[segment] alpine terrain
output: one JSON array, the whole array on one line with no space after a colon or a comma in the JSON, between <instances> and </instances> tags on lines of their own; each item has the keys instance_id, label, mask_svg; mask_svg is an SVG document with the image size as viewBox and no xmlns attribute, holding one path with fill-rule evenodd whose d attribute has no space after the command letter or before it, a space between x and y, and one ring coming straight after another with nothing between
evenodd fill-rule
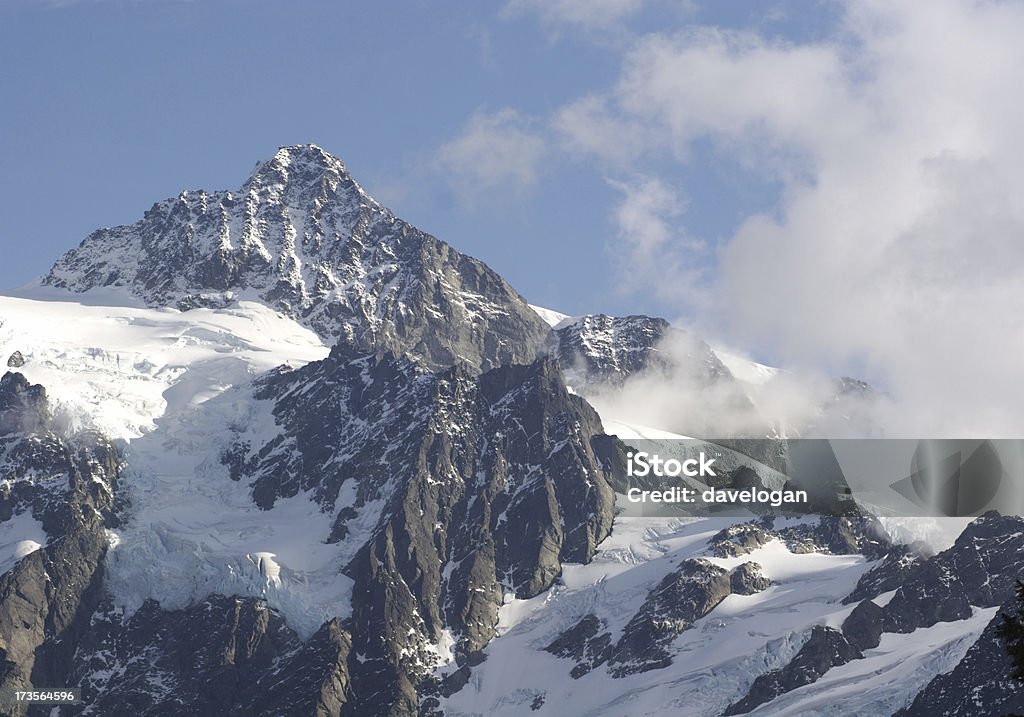
<instances>
[{"instance_id":1,"label":"alpine terrain","mask_svg":"<svg viewBox=\"0 0 1024 717\"><path fill-rule=\"evenodd\" d=\"M959 525L956 540L913 542L935 532L935 521L899 522L855 508L816 518L641 518L620 516L615 497L624 441L704 434L722 423L701 414L671 425L640 425L615 411L616 397L640 380L695 387L741 417L754 436L784 440L795 428L779 424L758 398L783 372L717 350L700 338L653 317L567 316L531 305L492 269L396 217L364 192L339 160L313 144L280 148L234 191L187 191L153 205L136 223L93 232L36 282L0 298L0 495L0 688L81 687L80 705L1 707L14 715L316 715L997 715L1024 711L1024 693L993 630L1024 571L1024 519L991 513ZM842 378L819 413L824 423L849 392L871 393L868 385Z\"/></svg>"}]
</instances>

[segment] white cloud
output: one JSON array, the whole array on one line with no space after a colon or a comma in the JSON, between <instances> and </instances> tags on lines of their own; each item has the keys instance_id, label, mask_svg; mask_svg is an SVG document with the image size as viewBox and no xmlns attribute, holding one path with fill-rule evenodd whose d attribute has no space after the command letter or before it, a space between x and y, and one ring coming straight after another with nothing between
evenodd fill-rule
<instances>
[{"instance_id":1,"label":"white cloud","mask_svg":"<svg viewBox=\"0 0 1024 717\"><path fill-rule=\"evenodd\" d=\"M561 26L573 26L587 30L608 29L613 27L641 9L648 0L509 0L502 13L509 18L532 13L538 15L542 23L553 30Z\"/></svg>"},{"instance_id":2,"label":"white cloud","mask_svg":"<svg viewBox=\"0 0 1024 717\"><path fill-rule=\"evenodd\" d=\"M552 121L553 128L560 137L563 150L572 155L581 156L594 155L621 167L627 166L648 148L645 137L647 131L637 118L625 116L623 112L612 110L608 96L589 95L571 102L557 112Z\"/></svg>"},{"instance_id":3,"label":"white cloud","mask_svg":"<svg viewBox=\"0 0 1024 717\"><path fill-rule=\"evenodd\" d=\"M751 216L720 246L714 281L680 283L708 306L705 324L729 328L733 342L767 346L794 362L863 370L882 380L898 399L888 420L895 433L925 435L1022 435L1024 429L1024 217L1024 98L1015 89L1024 59L1024 5L943 0L926 4L878 2L849 3L840 26L830 39L804 44L781 42L752 33L699 29L640 38L627 54L617 86L569 104L555 120L575 151L591 153L640 171L651 156L689 162L694 141L706 141L757 173L782 181L782 199L771 213ZM634 251L635 268L685 266L689 239L663 181L650 180L626 194L614 218ZM627 141L615 147L615 137L626 133Z\"/></svg>"},{"instance_id":4,"label":"white cloud","mask_svg":"<svg viewBox=\"0 0 1024 717\"><path fill-rule=\"evenodd\" d=\"M611 248L619 268L623 286L646 291L654 291L657 296L670 301L691 301L697 296L689 287L703 283L701 257L706 248L702 242L687 237L681 221L686 205L677 192L659 178L639 177L630 182L611 181L610 184L623 195L614 212L614 219L618 232L618 241ZM665 276L672 277L672 281L661 281Z\"/></svg>"},{"instance_id":5,"label":"white cloud","mask_svg":"<svg viewBox=\"0 0 1024 717\"><path fill-rule=\"evenodd\" d=\"M543 136L532 128L530 120L514 110L504 109L494 113L480 112L471 117L459 135L441 146L436 152L435 161L463 205L472 206L486 194L493 195L496 190L520 194L532 188L537 182L545 156L546 144Z\"/></svg>"}]
</instances>

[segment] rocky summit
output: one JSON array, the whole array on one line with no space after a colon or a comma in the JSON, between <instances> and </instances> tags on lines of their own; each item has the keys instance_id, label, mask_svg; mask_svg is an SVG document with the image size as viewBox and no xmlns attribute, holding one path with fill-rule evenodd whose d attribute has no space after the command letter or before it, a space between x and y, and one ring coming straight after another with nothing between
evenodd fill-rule
<instances>
[{"instance_id":1,"label":"rocky summit","mask_svg":"<svg viewBox=\"0 0 1024 717\"><path fill-rule=\"evenodd\" d=\"M364 350L387 350L412 356L436 368L461 361L480 369L532 360L548 328L504 279L483 264L403 221L366 194L340 160L314 145L282 147L269 161L261 162L237 191L187 191L156 204L135 224L98 230L61 258L41 281L46 285L82 292L101 287L122 288L151 307L224 307L245 299L261 301L302 322L331 342L339 339Z\"/></svg>"}]
</instances>

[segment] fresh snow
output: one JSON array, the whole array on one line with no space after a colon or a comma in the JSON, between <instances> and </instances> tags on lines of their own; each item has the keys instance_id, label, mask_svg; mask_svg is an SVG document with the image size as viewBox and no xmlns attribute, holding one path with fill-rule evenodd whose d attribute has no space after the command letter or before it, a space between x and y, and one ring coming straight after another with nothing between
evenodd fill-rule
<instances>
[{"instance_id":1,"label":"fresh snow","mask_svg":"<svg viewBox=\"0 0 1024 717\"><path fill-rule=\"evenodd\" d=\"M878 647L866 651L864 659L856 660L830 670L817 681L781 696L749 713L757 717L807 717L813 715L835 716L858 715L870 716L891 714L909 703L937 675L952 670L998 611L998 607L982 609L976 608L970 618L954 622L940 622L929 628L920 628L909 634L884 633Z\"/></svg>"},{"instance_id":2,"label":"fresh snow","mask_svg":"<svg viewBox=\"0 0 1024 717\"><path fill-rule=\"evenodd\" d=\"M716 347L712 347L713 351L737 380L754 385L759 385L769 382L780 373L781 369L762 364Z\"/></svg>"},{"instance_id":3,"label":"fresh snow","mask_svg":"<svg viewBox=\"0 0 1024 717\"><path fill-rule=\"evenodd\" d=\"M449 715L522 715L537 697L545 698L540 714L637 715L718 715L728 704L742 696L759 673L784 665L799 650L812 624L839 624L852 608L839 603L870 565L861 557L792 553L776 540L741 558L712 558L707 552L707 540L735 520L717 518L692 520L620 517L590 565L565 565L562 580L548 592L528 600L509 599L499 612L499 636L485 649L487 660L475 668L467 686L442 702L442 709ZM758 562L774 584L765 592L751 596L732 595L674 641L674 663L670 667L613 679L603 665L575 681L568 675L575 663L547 653L542 649L589 612L604 619L615 640L655 584L687 557L704 557L728 568L749 560Z\"/></svg>"},{"instance_id":4,"label":"fresh snow","mask_svg":"<svg viewBox=\"0 0 1024 717\"><path fill-rule=\"evenodd\" d=\"M757 676L787 664L801 648L814 624L839 627L855 606L840 603L870 566L861 555L793 554L778 539L739 557L719 558L708 553L706 540L734 520L617 518L613 532L589 565L565 565L561 581L548 592L528 600L507 599L499 614L499 635L485 650L488 659L474 669L467 687L442 701L442 710L453 717L524 714L537 699L544 699L539 714L634 715L648 717L700 716L719 714L730 704L744 696ZM604 665L575 680L568 674L575 662L548 654L543 648L588 613L599 615L614 641L658 581L687 557L702 557L728 570L754 560L773 584L766 591L750 596L732 595L678 636L673 645L673 664L665 668L613 679ZM750 714L761 716L864 715L890 714L907 703L935 676L954 667L993 616L994 609L977 609L969 620L944 623L906 635L884 634L878 648L866 651L865 658L831 670L818 681L768 702Z\"/></svg>"},{"instance_id":5,"label":"fresh snow","mask_svg":"<svg viewBox=\"0 0 1024 717\"><path fill-rule=\"evenodd\" d=\"M40 522L33 517L28 510L0 523L0 574L4 573L13 568L22 558L44 546L47 542L47 537Z\"/></svg>"},{"instance_id":6,"label":"fresh snow","mask_svg":"<svg viewBox=\"0 0 1024 717\"><path fill-rule=\"evenodd\" d=\"M19 349L27 363L16 369L32 382L44 384L59 426L67 430L95 429L112 438L133 439L153 430L159 418L201 403L231 386L288 361L297 366L326 356L328 350L314 333L260 303L243 301L236 307L221 310L197 309L184 313L169 308L149 309L126 305L122 295L114 293L73 294L41 289L28 295L46 299L0 296L0 360Z\"/></svg>"},{"instance_id":7,"label":"fresh snow","mask_svg":"<svg viewBox=\"0 0 1024 717\"><path fill-rule=\"evenodd\" d=\"M528 306L543 319L547 323L553 328L557 327L568 319L573 318L570 315L542 307L531 304Z\"/></svg>"},{"instance_id":8,"label":"fresh snow","mask_svg":"<svg viewBox=\"0 0 1024 717\"><path fill-rule=\"evenodd\" d=\"M661 439L666 440L689 439L689 437L660 429L629 422L620 421L602 416L602 426L606 434L613 435L625 440L631 439L638 440L644 439L651 440Z\"/></svg>"},{"instance_id":9,"label":"fresh snow","mask_svg":"<svg viewBox=\"0 0 1024 717\"><path fill-rule=\"evenodd\" d=\"M273 437L277 432L270 402L254 400L250 380L283 363L297 366L326 357L330 350L313 332L260 303L243 300L228 309L143 309L117 292L74 294L37 289L0 299L0 360L19 349L27 362L19 370L32 382L44 384L61 430L97 429L122 442L128 466L121 479L132 507L127 525L109 534L108 583L118 605L131 612L151 598L168 608L181 608L214 592L265 597L303 637L310 634L329 618L350 613L351 580L340 572L354 541L326 545L333 518L303 494L278 501L272 510L262 511L252 502L247 484L232 482L219 458L234 435ZM3 557L45 540L39 530L21 519L3 523Z\"/></svg>"}]
</instances>

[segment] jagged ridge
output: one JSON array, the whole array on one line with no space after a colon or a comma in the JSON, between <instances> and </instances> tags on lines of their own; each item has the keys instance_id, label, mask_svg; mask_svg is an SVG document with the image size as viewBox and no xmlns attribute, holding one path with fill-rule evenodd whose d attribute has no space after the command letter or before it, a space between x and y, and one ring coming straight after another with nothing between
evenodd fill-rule
<instances>
[{"instance_id":1,"label":"jagged ridge","mask_svg":"<svg viewBox=\"0 0 1024 717\"><path fill-rule=\"evenodd\" d=\"M281 148L270 160L260 163L237 192L184 191L176 198L156 203L137 223L96 231L57 262L41 283L80 292L99 287L121 287L151 306L173 306L185 310L199 306L224 306L245 298L262 301L301 321L332 342L339 339L363 351L384 350L412 356L435 368L462 361L478 369L532 361L549 328L505 281L481 262L401 220L366 194L339 160L313 144Z\"/></svg>"}]
</instances>

